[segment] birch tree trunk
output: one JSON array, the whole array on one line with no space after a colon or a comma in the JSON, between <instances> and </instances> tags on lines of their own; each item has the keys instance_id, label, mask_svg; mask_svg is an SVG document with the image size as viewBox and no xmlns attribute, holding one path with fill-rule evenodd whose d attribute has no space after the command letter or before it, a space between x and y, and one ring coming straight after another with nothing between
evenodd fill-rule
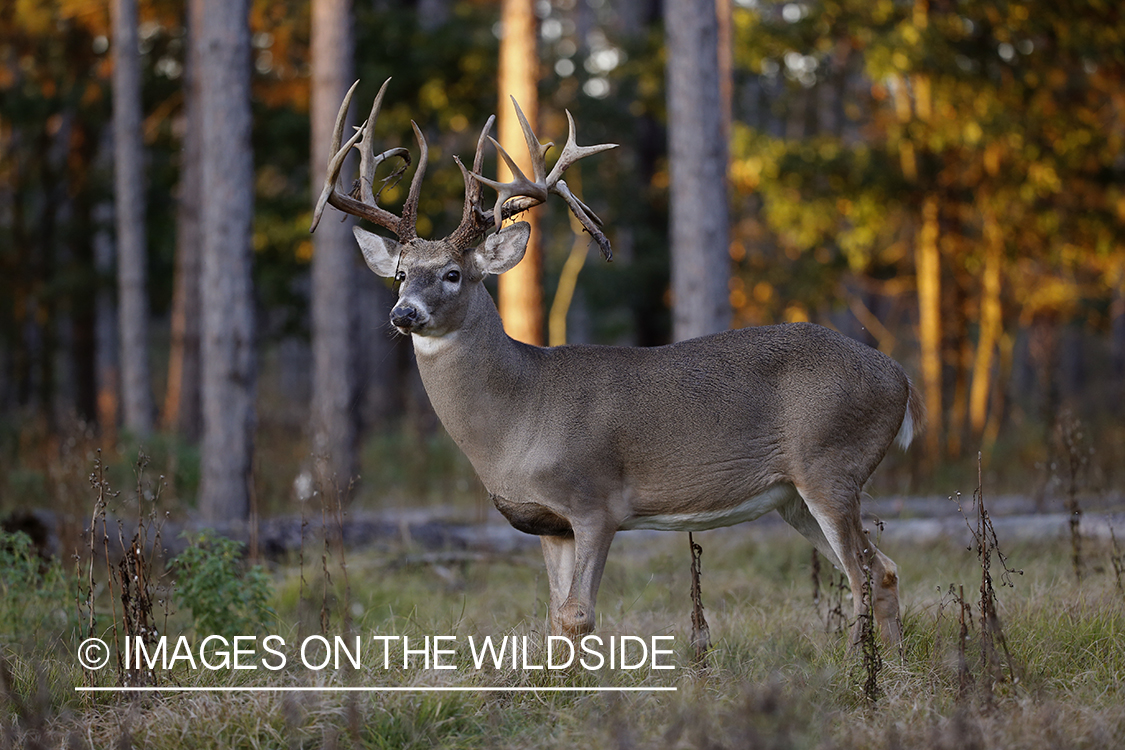
<instances>
[{"instance_id":1,"label":"birch tree trunk","mask_svg":"<svg viewBox=\"0 0 1125 750\"><path fill-rule=\"evenodd\" d=\"M245 519L249 517L253 437L255 421L255 367L251 253L254 174L251 141L250 80L250 37L248 21L248 0L192 0L203 4L203 24L198 38L203 129L202 170L203 197L202 328L204 434L202 444L202 474L199 505L204 519L209 522Z\"/></svg>"},{"instance_id":2,"label":"birch tree trunk","mask_svg":"<svg viewBox=\"0 0 1125 750\"><path fill-rule=\"evenodd\" d=\"M312 325L313 375L311 419L312 451L320 476L345 487L358 468L355 398L355 347L352 343L357 250L351 230L352 222L333 219L323 222L312 238L314 249L312 265ZM353 78L353 49L350 0L312 0L311 174L315 201L328 160L336 114Z\"/></svg>"},{"instance_id":3,"label":"birch tree trunk","mask_svg":"<svg viewBox=\"0 0 1125 750\"><path fill-rule=\"evenodd\" d=\"M114 39L113 105L115 198L119 330L121 353L121 389L125 428L141 438L151 432L153 424L153 406L148 359L148 310L146 280L145 209L140 70L137 29L138 21L136 0L112 0Z\"/></svg>"},{"instance_id":4,"label":"birch tree trunk","mask_svg":"<svg viewBox=\"0 0 1125 750\"><path fill-rule=\"evenodd\" d=\"M665 31L668 60L666 71L669 142L671 283L673 304L673 339L682 340L727 329L731 319L729 296L730 261L729 252L729 214L727 194L727 145L723 137L716 0L667 0L665 7Z\"/></svg>"},{"instance_id":5,"label":"birch tree trunk","mask_svg":"<svg viewBox=\"0 0 1125 750\"><path fill-rule=\"evenodd\" d=\"M538 57L536 51L537 36L533 0L502 0L501 21L503 31L500 44L498 126L500 143L526 175L532 175L530 156L510 97L515 97L534 130L538 119ZM535 345L543 345L543 312L541 243L535 211L520 215L519 220L529 222L532 230L525 255L518 265L500 277L498 307L506 331L512 338ZM511 175L503 161L499 160L500 181L510 181Z\"/></svg>"}]
</instances>

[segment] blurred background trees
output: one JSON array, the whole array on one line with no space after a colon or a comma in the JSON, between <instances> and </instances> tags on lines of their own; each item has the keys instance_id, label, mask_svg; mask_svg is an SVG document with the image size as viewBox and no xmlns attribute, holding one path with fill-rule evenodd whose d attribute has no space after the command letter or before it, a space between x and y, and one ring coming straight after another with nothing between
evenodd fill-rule
<instances>
[{"instance_id":1,"label":"blurred background trees","mask_svg":"<svg viewBox=\"0 0 1125 750\"><path fill-rule=\"evenodd\" d=\"M565 307L568 340L653 345L673 339L673 287L669 243L674 185L707 173L706 186L723 188L722 170L703 172L701 154L726 150L727 198L702 198L707 209L726 209L728 238L700 233L694 248L709 253L715 300L739 326L809 319L844 331L900 359L925 391L931 417L924 450L893 461L884 476L896 488L926 488L981 449L998 481L1032 492L1053 460L1053 431L1065 411L1089 425L1092 484L1121 488L1125 441L1125 21L1115 3L845 0L790 2L740 0L714 20L715 53L689 43L720 86L703 104L683 104L665 79L686 64L662 21L680 8L710 25L710 3L645 0L538 0L530 3L533 62L521 66L537 83L539 137L563 142L566 108L576 116L580 143L617 142L622 147L571 168L583 197L607 223L615 263L587 262ZM452 155L469 155L485 118L510 106L500 76L501 2L487 0L311 0L255 1L240 9L247 41L222 64L248 76L242 95L245 123L224 128L206 114L208 69L208 25L217 17L202 0L137 0L143 176L129 182L143 191L144 243L151 393L163 394L161 420L145 446L161 452L175 497L217 513L228 501L202 502L199 484L216 473L201 456L211 420L235 429L225 456L241 452L232 515L245 515L251 487L267 513L307 494L300 478L315 452L330 458L339 483L362 474L361 498L472 492L455 452L445 445L412 371L410 347L386 326L390 289L359 266L346 230L330 213L317 235L308 235L312 193L321 179L322 123L353 75L362 81L355 99L364 110L385 77L394 76L378 128L386 146L414 146L408 121L416 120L432 146L418 229L423 236L441 236L458 223L463 189ZM127 303L115 280L127 239L115 223L114 164L121 153L112 136L115 39L108 2L97 0L19 0L0 10L0 512L49 496L52 466L81 433L111 452L131 450L145 431L120 408L139 389L117 374L127 357L111 323ZM567 257L575 271L585 248L559 206L539 209L542 264L535 314L550 308ZM242 234L209 241L208 178L238 179ZM207 417L209 335L226 336L234 363L221 378L242 400ZM678 116L709 129L686 154L667 145ZM214 301L221 285L237 278L237 312ZM328 28L351 32L354 55L342 37L319 37ZM392 207L406 194L398 184L381 196ZM207 269L208 251L233 270ZM244 127L242 146L223 152Z\"/></svg>"}]
</instances>

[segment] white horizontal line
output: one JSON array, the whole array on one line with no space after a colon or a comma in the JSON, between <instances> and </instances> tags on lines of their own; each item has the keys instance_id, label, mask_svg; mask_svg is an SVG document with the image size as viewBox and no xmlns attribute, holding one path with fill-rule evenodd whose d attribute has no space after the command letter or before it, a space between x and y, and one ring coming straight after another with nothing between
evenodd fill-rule
<instances>
[{"instance_id":1,"label":"white horizontal line","mask_svg":"<svg viewBox=\"0 0 1125 750\"><path fill-rule=\"evenodd\" d=\"M211 687L199 686L177 687L170 686L100 687L76 686L75 692L110 692L131 693L154 692L225 692L229 693L244 692L533 692L674 692L679 689L674 686L636 687L564 687L492 686L443 687L425 686L395 686L373 687L329 686L324 687L302 686L251 686L239 687L221 686Z\"/></svg>"}]
</instances>

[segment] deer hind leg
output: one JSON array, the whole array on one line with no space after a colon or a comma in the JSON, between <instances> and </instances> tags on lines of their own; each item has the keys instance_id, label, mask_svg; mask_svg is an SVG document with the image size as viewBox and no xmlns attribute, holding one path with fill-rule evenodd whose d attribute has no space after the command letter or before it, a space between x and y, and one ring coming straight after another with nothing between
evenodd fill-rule
<instances>
[{"instance_id":1,"label":"deer hind leg","mask_svg":"<svg viewBox=\"0 0 1125 750\"><path fill-rule=\"evenodd\" d=\"M853 596L853 614L855 621L851 636L852 646L858 642L865 605L864 592L869 576L873 612L884 641L893 646L901 647L901 622L899 614L897 566L890 558L877 549L863 530L860 522L858 497L842 506L838 503L826 503L822 495L798 487L800 497L779 509L784 519L810 541L826 558L847 575Z\"/></svg>"}]
</instances>

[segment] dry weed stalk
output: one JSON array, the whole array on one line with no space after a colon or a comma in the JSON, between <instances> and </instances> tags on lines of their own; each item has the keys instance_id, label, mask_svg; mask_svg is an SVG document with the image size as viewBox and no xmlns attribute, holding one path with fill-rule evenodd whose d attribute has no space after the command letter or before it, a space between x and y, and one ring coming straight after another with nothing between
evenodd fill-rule
<instances>
[{"instance_id":1,"label":"dry weed stalk","mask_svg":"<svg viewBox=\"0 0 1125 750\"><path fill-rule=\"evenodd\" d=\"M87 557L85 581L85 590L79 587L76 603L80 622L85 621L87 627L83 638L99 637L94 596L96 585L94 572L96 543L95 536L99 519L102 523L104 539L109 540L104 531L105 523L105 514L108 500L117 496L110 486L105 476L105 467L99 448L95 453L94 468L89 478L90 483L95 492L95 500L89 526L84 533ZM85 686L95 686L97 672L83 668ZM81 569L81 554L75 550L76 568ZM116 628L116 616L112 627ZM79 573L79 581L83 579Z\"/></svg>"},{"instance_id":2,"label":"dry weed stalk","mask_svg":"<svg viewBox=\"0 0 1125 750\"><path fill-rule=\"evenodd\" d=\"M845 612L844 605L845 598L852 592L846 576L843 572L833 568L830 574L827 587L827 611L825 615L825 633L834 633L838 635L843 633L847 630L849 617Z\"/></svg>"},{"instance_id":3,"label":"dry weed stalk","mask_svg":"<svg viewBox=\"0 0 1125 750\"><path fill-rule=\"evenodd\" d=\"M1056 440L1061 445L1066 471L1065 503L1069 516L1069 526L1072 556L1072 565L1076 580L1081 582L1083 569L1080 527L1082 512L1078 497L1079 476L1088 463L1089 452L1082 449L1083 435L1081 423L1069 410L1064 410L1056 428Z\"/></svg>"},{"instance_id":4,"label":"dry weed stalk","mask_svg":"<svg viewBox=\"0 0 1125 750\"><path fill-rule=\"evenodd\" d=\"M314 460L314 484L311 496L319 499L321 520L320 525L321 539L323 543L320 556L321 560L322 586L319 607L319 626L321 634L327 635L331 628L332 610L338 604L342 607L340 613L344 633L350 633L352 629L351 591L344 540L344 528L347 504L355 485L356 477L349 480L346 490L341 491L335 475L327 476L325 468L329 463L325 460ZM306 600L306 589L312 595L312 590L305 577L305 554L306 532L309 522L306 511L305 498L302 498L299 552L299 584L298 601L303 604ZM343 580L343 602L337 602L333 593L332 564L334 556Z\"/></svg>"},{"instance_id":5,"label":"dry weed stalk","mask_svg":"<svg viewBox=\"0 0 1125 750\"><path fill-rule=\"evenodd\" d=\"M339 557L339 564L344 584L343 620L344 634L350 634L352 630L351 591L344 541L344 521L346 514L344 507L344 498L350 498L355 485L355 477L349 481L346 493L340 493L337 487L334 493L335 503L334 511L335 531Z\"/></svg>"},{"instance_id":6,"label":"dry weed stalk","mask_svg":"<svg viewBox=\"0 0 1125 750\"><path fill-rule=\"evenodd\" d=\"M123 656L120 639L140 639L146 647L156 644L161 629L156 626L155 605L161 606L165 626L169 615L171 596L155 597L163 573L157 573L155 564L162 556L161 536L164 520L156 515L165 477L159 478L146 513L144 472L150 459L141 451L135 464L137 512L136 530L127 544L122 520L118 520L117 539L121 555L114 564L108 531L107 512L110 502L121 495L112 489L105 473L105 464L98 450L90 480L96 495L89 529L86 533L88 560L83 590L80 585L76 600L80 621L85 620L86 637L99 637L94 596L97 587L94 570L95 558L100 556L105 565L112 620L110 625L119 686L155 685L157 681L154 670L148 669ZM89 687L96 684L96 673L84 669L84 681ZM76 551L76 566L80 571L81 561ZM120 616L117 609L118 599L121 605Z\"/></svg>"},{"instance_id":7,"label":"dry weed stalk","mask_svg":"<svg viewBox=\"0 0 1125 750\"><path fill-rule=\"evenodd\" d=\"M820 578L821 569L820 556L816 548L812 546L811 551L811 572L812 594L812 601L815 607L819 608L821 583Z\"/></svg>"},{"instance_id":8,"label":"dry weed stalk","mask_svg":"<svg viewBox=\"0 0 1125 750\"><path fill-rule=\"evenodd\" d=\"M332 582L328 561L331 555L330 542L327 519L327 509L323 492L317 492L321 499L321 528L323 540L323 548L321 558L323 583L320 616L321 635L328 635L330 627L330 602Z\"/></svg>"},{"instance_id":9,"label":"dry weed stalk","mask_svg":"<svg viewBox=\"0 0 1125 750\"><path fill-rule=\"evenodd\" d=\"M958 506L973 538L981 572L978 608L979 637L982 684L986 688L984 695L987 702L991 702L995 685L1007 682L1015 683L1019 681L1014 660L1009 649L998 613L998 602L992 572L993 556L1001 566L1000 585L1013 588L1012 575L1024 573L1009 566L1007 558L1002 552L984 497L980 454L978 452L978 483L973 495L975 514L975 524L970 524L959 501ZM962 588L955 600L960 602L962 610L962 642L966 641L971 623L971 613L964 599ZM968 684L967 671L959 676L959 683L967 690ZM960 645L958 654L963 658L964 646ZM969 623L965 623L965 614L969 614Z\"/></svg>"},{"instance_id":10,"label":"dry weed stalk","mask_svg":"<svg viewBox=\"0 0 1125 750\"><path fill-rule=\"evenodd\" d=\"M941 619L945 609L947 596L958 608L958 622L959 626L956 651L957 659L958 700L966 700L971 694L976 681L969 665L968 652L970 635L975 629L972 613L972 605L964 598L964 586L960 584L951 584L942 599L938 612L937 619Z\"/></svg>"},{"instance_id":11,"label":"dry weed stalk","mask_svg":"<svg viewBox=\"0 0 1125 750\"><path fill-rule=\"evenodd\" d=\"M864 679L862 688L865 699L870 704L876 703L884 694L879 683L879 677L883 667L883 662L874 611L874 593L871 566L865 563L863 567L865 575L862 591L862 611L859 616L858 629L858 644L861 650ZM880 519L874 517L873 522L877 530L876 545L880 542L885 526ZM899 656L903 655L901 643Z\"/></svg>"},{"instance_id":12,"label":"dry weed stalk","mask_svg":"<svg viewBox=\"0 0 1125 750\"><path fill-rule=\"evenodd\" d=\"M1122 577L1125 572L1125 558L1118 544L1114 530L1111 524L1110 528L1111 546L1110 560L1114 573L1116 587L1119 593L1125 596L1125 587L1123 587Z\"/></svg>"},{"instance_id":13,"label":"dry weed stalk","mask_svg":"<svg viewBox=\"0 0 1125 750\"><path fill-rule=\"evenodd\" d=\"M869 566L865 566L865 578L862 590L863 610L859 616L858 629L858 644L862 654L863 681L862 690L864 697L869 704L877 703L883 692L879 682L879 677L883 667L883 663L874 616L871 571Z\"/></svg>"},{"instance_id":14,"label":"dry weed stalk","mask_svg":"<svg viewBox=\"0 0 1125 750\"><path fill-rule=\"evenodd\" d=\"M691 642L693 649L693 664L698 668L706 668L708 664L708 653L711 648L709 628L703 612L704 608L701 599L701 563L702 547L694 542L693 535L689 531L689 543L691 554L691 592L692 608L691 623L692 627Z\"/></svg>"},{"instance_id":15,"label":"dry weed stalk","mask_svg":"<svg viewBox=\"0 0 1125 750\"><path fill-rule=\"evenodd\" d=\"M154 578L153 563L162 557L161 536L164 519L158 517L157 510L165 477L159 477L152 495L148 512L144 512L145 492L144 472L149 460L145 454L139 453L135 468L136 479L137 521L136 531L127 546L124 539L122 525L118 521L118 540L123 553L118 565L118 580L121 593L124 632L127 638L140 639L147 647L158 643L160 629L156 628L153 595L158 583L159 573ZM140 664L133 664L126 676L126 685L148 685L157 683L155 670L143 669ZM168 597L160 600L164 610L164 624L168 623Z\"/></svg>"}]
</instances>

